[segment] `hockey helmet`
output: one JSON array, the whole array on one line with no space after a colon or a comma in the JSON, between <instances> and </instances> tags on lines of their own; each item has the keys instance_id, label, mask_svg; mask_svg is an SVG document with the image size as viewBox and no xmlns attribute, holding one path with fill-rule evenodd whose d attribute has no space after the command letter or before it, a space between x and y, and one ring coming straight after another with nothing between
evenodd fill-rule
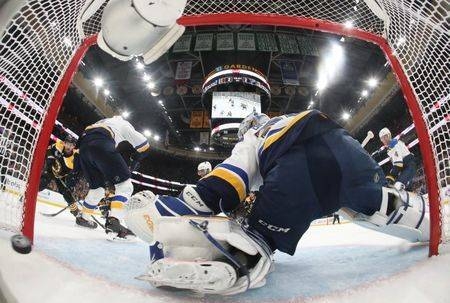
<instances>
[{"instance_id":1,"label":"hockey helmet","mask_svg":"<svg viewBox=\"0 0 450 303\"><path fill-rule=\"evenodd\" d=\"M239 140L243 140L242 139L247 131L251 128L255 127L259 127L263 125L268 121L271 119L266 115L262 113L253 112L245 118L244 119L240 124L237 135Z\"/></svg>"},{"instance_id":2,"label":"hockey helmet","mask_svg":"<svg viewBox=\"0 0 450 303\"><path fill-rule=\"evenodd\" d=\"M386 135L389 135L390 138L391 134L391 133L389 129L388 128L384 128L380 130L379 133L379 138L381 138Z\"/></svg>"},{"instance_id":3,"label":"hockey helmet","mask_svg":"<svg viewBox=\"0 0 450 303\"><path fill-rule=\"evenodd\" d=\"M205 162L201 162L198 166L197 170L199 175L202 176L206 175L207 174L212 171L212 166L210 162L206 161Z\"/></svg>"}]
</instances>

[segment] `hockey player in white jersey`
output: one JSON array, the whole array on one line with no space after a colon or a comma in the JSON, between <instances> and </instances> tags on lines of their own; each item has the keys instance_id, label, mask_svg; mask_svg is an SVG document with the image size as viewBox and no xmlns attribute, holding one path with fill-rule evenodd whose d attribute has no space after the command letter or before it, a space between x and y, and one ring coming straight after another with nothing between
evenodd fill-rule
<instances>
[{"instance_id":1,"label":"hockey player in white jersey","mask_svg":"<svg viewBox=\"0 0 450 303\"><path fill-rule=\"evenodd\" d=\"M124 206L133 193L133 185L131 181L131 171L135 170L141 160L145 157L149 147L148 141L141 133L137 132L131 124L120 116L113 116L115 117L101 120L87 127L78 142L80 151L78 164L88 181L90 189L83 203L83 215L85 219L90 219L87 215L92 213L96 209L99 202L105 195L105 183L113 184L115 188L115 195L109 198L110 211L107 217L105 226L108 235L113 239L128 239L135 236L129 230L120 224L120 220L123 218ZM117 145L124 141L128 141L136 150L129 168L121 155L116 149Z\"/></svg>"},{"instance_id":2,"label":"hockey player in white jersey","mask_svg":"<svg viewBox=\"0 0 450 303\"><path fill-rule=\"evenodd\" d=\"M380 129L379 136L380 140L387 149L388 155L392 163L392 168L386 178L389 184L398 190L409 190L417 169L414 156L409 150L405 143L399 139L393 138L389 129L387 128Z\"/></svg>"},{"instance_id":3,"label":"hockey player in white jersey","mask_svg":"<svg viewBox=\"0 0 450 303\"><path fill-rule=\"evenodd\" d=\"M425 213L425 202L420 197L408 192L407 200L403 200L396 190L384 187L385 179L381 168L347 132L321 112L313 110L271 119L261 114L252 114L242 122L239 131L240 142L236 144L230 157L217 166L194 186L187 186L178 198L166 196L156 196L150 191L139 192L129 200L125 219L130 229L151 245L152 262L147 273L139 277L153 285L189 289L199 292L228 295L263 286L273 267L272 254L276 250L292 255L296 250L298 242L313 220L340 210L342 214L365 226L415 241L427 241L429 237L429 221ZM242 203L251 188L259 188L259 192L253 204L249 206ZM227 214L228 218L212 216L220 212Z\"/></svg>"}]
</instances>

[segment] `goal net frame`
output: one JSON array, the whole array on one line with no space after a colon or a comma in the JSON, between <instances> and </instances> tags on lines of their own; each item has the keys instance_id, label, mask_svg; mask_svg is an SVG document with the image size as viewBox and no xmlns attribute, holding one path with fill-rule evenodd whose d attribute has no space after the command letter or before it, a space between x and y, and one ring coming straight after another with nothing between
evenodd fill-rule
<instances>
[{"instance_id":1,"label":"goal net frame","mask_svg":"<svg viewBox=\"0 0 450 303\"><path fill-rule=\"evenodd\" d=\"M409 109L416 129L426 177L430 209L431 233L429 252L429 256L438 254L438 247L441 242L442 222L440 196L440 183L438 179L439 172L438 167L440 163L434 151L435 145L430 131L431 127L425 116L425 109L421 108L420 100L411 83L393 46L393 42L387 40L385 32L381 31L376 32L356 27L350 27L341 22L326 20L309 16L290 15L274 12L252 12L240 10L225 12L203 11L197 7L213 2L189 0L184 15L178 20L179 24L186 26L199 26L233 24L267 25L306 29L357 38L377 45L383 52L397 78ZM96 25L84 28L84 35L80 35L74 43L76 44L64 63L51 95L46 102L44 107L46 112L37 124L37 139L33 145L31 152L30 164L24 178L26 182L23 198L23 214L21 232L32 240L34 235L34 220L37 195L39 188L40 177L50 136L65 95L82 59L89 48L96 43L96 34L99 29L99 21L101 17L101 7L97 7L99 12L91 18L95 18ZM363 0L378 16L385 14L377 4L377 0ZM76 6L76 14L82 11L84 1L78 0L81 4ZM63 37L54 43L63 48ZM80 27L71 18L71 27L75 28ZM8 55L7 50L2 53L0 49L0 58ZM279 5L284 6L283 1L278 1ZM237 1L217 1L231 3ZM19 11L23 14L23 6ZM0 78L4 71L0 70ZM306 1L298 0L299 4ZM386 3L391 0L381 0ZM284 1L290 3L296 1ZM29 4L30 10L33 5ZM449 143L445 140L444 145ZM250 3L251 1L241 1Z\"/></svg>"}]
</instances>

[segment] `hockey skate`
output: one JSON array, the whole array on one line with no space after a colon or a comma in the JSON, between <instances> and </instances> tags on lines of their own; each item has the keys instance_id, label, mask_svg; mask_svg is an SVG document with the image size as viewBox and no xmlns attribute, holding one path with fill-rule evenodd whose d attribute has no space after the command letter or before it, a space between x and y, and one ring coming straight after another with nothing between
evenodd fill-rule
<instances>
[{"instance_id":1,"label":"hockey skate","mask_svg":"<svg viewBox=\"0 0 450 303\"><path fill-rule=\"evenodd\" d=\"M117 242L133 242L137 239L135 235L132 231L120 224L120 222L117 218L113 217L107 217L105 225L105 231L107 235L107 240Z\"/></svg>"},{"instance_id":2,"label":"hockey skate","mask_svg":"<svg viewBox=\"0 0 450 303\"><path fill-rule=\"evenodd\" d=\"M98 225L97 223L93 221L87 220L81 216L77 216L75 221L77 225L83 227L91 229L96 229Z\"/></svg>"}]
</instances>

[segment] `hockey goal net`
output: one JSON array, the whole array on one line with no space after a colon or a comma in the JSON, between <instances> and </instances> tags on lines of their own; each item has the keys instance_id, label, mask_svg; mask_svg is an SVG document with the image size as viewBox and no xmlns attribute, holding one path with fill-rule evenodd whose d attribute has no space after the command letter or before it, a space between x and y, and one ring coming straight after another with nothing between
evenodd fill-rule
<instances>
[{"instance_id":1,"label":"hockey goal net","mask_svg":"<svg viewBox=\"0 0 450 303\"><path fill-rule=\"evenodd\" d=\"M398 79L413 119L419 140L427 183L432 229L430 254L436 254L440 243L450 234L445 193L450 184L450 166L449 159L450 139L449 60L450 56L448 10L448 2L444 0L376 0L223 0L205 1L189 0L184 15L178 23L189 26L228 24L260 24L304 28L358 38L377 44L384 53ZM0 227L33 237L34 214L40 175L50 135L67 88L86 50L95 43L105 2L101 0L39 0L33 1L9 0L0 2L0 31L2 36L0 45L0 163L2 187L0 193Z\"/></svg>"}]
</instances>

